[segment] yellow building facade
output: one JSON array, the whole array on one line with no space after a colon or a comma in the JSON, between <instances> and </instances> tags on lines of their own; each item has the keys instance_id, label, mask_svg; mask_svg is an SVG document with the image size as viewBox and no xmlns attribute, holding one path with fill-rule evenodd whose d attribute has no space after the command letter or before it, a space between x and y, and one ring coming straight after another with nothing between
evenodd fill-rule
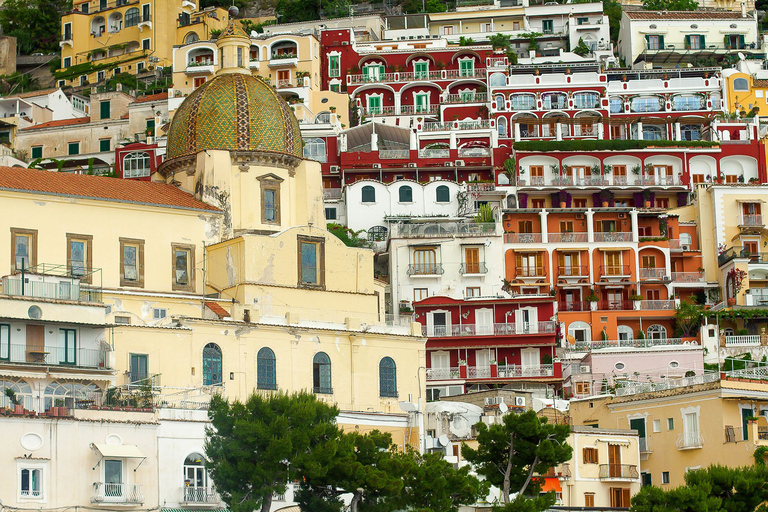
<instances>
[{"instance_id":1,"label":"yellow building facade","mask_svg":"<svg viewBox=\"0 0 768 512\"><path fill-rule=\"evenodd\" d=\"M150 0L140 2L136 0L89 0L84 2L74 2L72 10L62 16L61 57L61 67L55 74L59 87L97 84L120 72L141 75L172 64L172 48L177 42L209 38L211 30L220 30L227 26L228 14L224 9L216 8L198 11L195 3L188 0Z\"/></svg>"},{"instance_id":2,"label":"yellow building facade","mask_svg":"<svg viewBox=\"0 0 768 512\"><path fill-rule=\"evenodd\" d=\"M156 403L187 402L195 404L216 392L237 400L256 392L307 390L341 408L340 425L365 431L375 428L391 432L396 443L419 443L421 415L426 388L424 342L419 324L400 324L384 315L384 285L373 279L373 251L348 247L325 229L320 163L303 159L301 133L290 108L274 89L252 76L243 57L251 40L232 23L217 41L217 52L224 64L216 77L194 91L178 109L169 129L167 158L150 183L12 168L0 168L0 195L12 213L1 220L10 236L10 250L0 255L0 266L11 276L44 274L43 263L60 264L80 294L64 296L58 287L29 288L23 299L44 303L93 302L105 306L111 366L117 370L111 383L127 390L151 383ZM2 293L11 296L19 291L8 287Z\"/></svg>"},{"instance_id":3,"label":"yellow building facade","mask_svg":"<svg viewBox=\"0 0 768 512\"><path fill-rule=\"evenodd\" d=\"M744 115L755 109L755 115L768 115L768 80L758 79L751 74L739 71L735 69L723 71L726 95L724 100L726 111L731 114Z\"/></svg>"}]
</instances>

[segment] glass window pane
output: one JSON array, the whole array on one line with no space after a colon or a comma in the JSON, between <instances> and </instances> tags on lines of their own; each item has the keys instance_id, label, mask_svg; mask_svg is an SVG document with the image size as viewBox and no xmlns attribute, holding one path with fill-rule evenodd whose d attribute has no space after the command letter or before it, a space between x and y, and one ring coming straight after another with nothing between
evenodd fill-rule
<instances>
[{"instance_id":1,"label":"glass window pane","mask_svg":"<svg viewBox=\"0 0 768 512\"><path fill-rule=\"evenodd\" d=\"M15 261L16 269L29 268L30 264L30 252L31 238L26 235L17 235L15 241Z\"/></svg>"},{"instance_id":2,"label":"glass window pane","mask_svg":"<svg viewBox=\"0 0 768 512\"><path fill-rule=\"evenodd\" d=\"M301 242L301 270L302 274L301 279L303 283L317 284L317 244Z\"/></svg>"},{"instance_id":3,"label":"glass window pane","mask_svg":"<svg viewBox=\"0 0 768 512\"><path fill-rule=\"evenodd\" d=\"M133 246L124 246L123 250L124 274L124 280L138 280L137 263L137 247Z\"/></svg>"},{"instance_id":4,"label":"glass window pane","mask_svg":"<svg viewBox=\"0 0 768 512\"><path fill-rule=\"evenodd\" d=\"M175 250L175 275L176 283L180 285L189 285L189 268L188 264L189 260L189 252L185 250Z\"/></svg>"}]
</instances>

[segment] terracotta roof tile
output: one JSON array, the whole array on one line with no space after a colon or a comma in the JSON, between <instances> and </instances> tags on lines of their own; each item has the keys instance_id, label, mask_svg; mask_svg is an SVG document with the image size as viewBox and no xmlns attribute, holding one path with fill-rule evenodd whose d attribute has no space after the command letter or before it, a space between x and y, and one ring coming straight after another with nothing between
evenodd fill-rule
<instances>
[{"instance_id":1,"label":"terracotta roof tile","mask_svg":"<svg viewBox=\"0 0 768 512\"><path fill-rule=\"evenodd\" d=\"M764 88L768 87L768 79L754 79L753 82L753 87Z\"/></svg>"},{"instance_id":2,"label":"terracotta roof tile","mask_svg":"<svg viewBox=\"0 0 768 512\"><path fill-rule=\"evenodd\" d=\"M213 302L205 302L205 306L209 309L221 319L227 318L231 316L230 313L225 310L222 306L217 303Z\"/></svg>"},{"instance_id":3,"label":"terracotta roof tile","mask_svg":"<svg viewBox=\"0 0 768 512\"><path fill-rule=\"evenodd\" d=\"M130 104L144 103L146 102L168 100L168 93L166 92L145 96L140 97L135 100Z\"/></svg>"},{"instance_id":4,"label":"terracotta roof tile","mask_svg":"<svg viewBox=\"0 0 768 512\"><path fill-rule=\"evenodd\" d=\"M24 192L87 198L91 199L144 204L162 207L218 211L218 209L195 199L194 196L172 185L146 181L129 180L114 178L55 172L17 167L0 167L0 190L8 190Z\"/></svg>"},{"instance_id":5,"label":"terracotta roof tile","mask_svg":"<svg viewBox=\"0 0 768 512\"><path fill-rule=\"evenodd\" d=\"M90 117L84 117L80 118L76 118L51 121L47 122L38 124L21 129L23 130L29 130L55 127L75 125L86 124L90 122Z\"/></svg>"},{"instance_id":6,"label":"terracotta roof tile","mask_svg":"<svg viewBox=\"0 0 768 512\"><path fill-rule=\"evenodd\" d=\"M38 90L25 93L13 94L2 97L5 98L25 98L41 96L50 94L57 91L57 88L50 88L48 89Z\"/></svg>"},{"instance_id":7,"label":"terracotta roof tile","mask_svg":"<svg viewBox=\"0 0 768 512\"><path fill-rule=\"evenodd\" d=\"M730 11L701 10L695 11L661 11L639 10L625 10L626 15L631 19L642 20L722 20L750 20L751 18L743 18L740 12Z\"/></svg>"}]
</instances>

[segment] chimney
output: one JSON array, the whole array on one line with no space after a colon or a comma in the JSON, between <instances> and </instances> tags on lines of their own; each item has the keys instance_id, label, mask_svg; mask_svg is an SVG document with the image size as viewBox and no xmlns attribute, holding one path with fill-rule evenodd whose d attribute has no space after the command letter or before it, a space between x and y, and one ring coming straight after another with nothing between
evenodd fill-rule
<instances>
[{"instance_id":1,"label":"chimney","mask_svg":"<svg viewBox=\"0 0 768 512\"><path fill-rule=\"evenodd\" d=\"M747 15L746 6L746 2L742 1L741 4L741 14L742 18L745 18Z\"/></svg>"}]
</instances>

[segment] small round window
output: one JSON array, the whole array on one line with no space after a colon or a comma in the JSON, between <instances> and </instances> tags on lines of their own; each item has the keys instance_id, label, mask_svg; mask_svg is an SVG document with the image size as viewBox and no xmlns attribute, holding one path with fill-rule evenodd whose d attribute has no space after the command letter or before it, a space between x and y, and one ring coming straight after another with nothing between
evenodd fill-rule
<instances>
[{"instance_id":1,"label":"small round window","mask_svg":"<svg viewBox=\"0 0 768 512\"><path fill-rule=\"evenodd\" d=\"M679 363L676 361L673 361L669 362L669 367L671 368L675 368L679 367Z\"/></svg>"},{"instance_id":2,"label":"small round window","mask_svg":"<svg viewBox=\"0 0 768 512\"><path fill-rule=\"evenodd\" d=\"M40 319L42 316L42 310L37 306L34 305L28 308L28 315L30 319Z\"/></svg>"},{"instance_id":3,"label":"small round window","mask_svg":"<svg viewBox=\"0 0 768 512\"><path fill-rule=\"evenodd\" d=\"M615 362L614 368L617 370L622 370L625 368L625 364L621 362L617 362L616 364Z\"/></svg>"}]
</instances>

